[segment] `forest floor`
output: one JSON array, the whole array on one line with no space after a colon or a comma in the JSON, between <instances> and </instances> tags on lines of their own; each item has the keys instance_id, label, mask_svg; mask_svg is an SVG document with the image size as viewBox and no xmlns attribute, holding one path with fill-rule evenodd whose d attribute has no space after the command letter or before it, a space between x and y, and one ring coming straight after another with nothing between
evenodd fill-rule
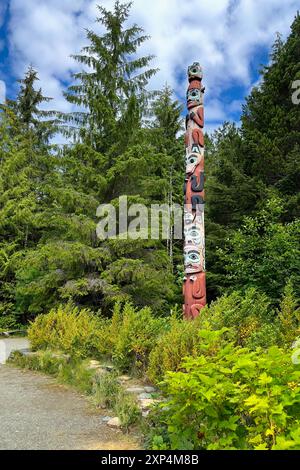
<instances>
[{"instance_id":1,"label":"forest floor","mask_svg":"<svg viewBox=\"0 0 300 470\"><path fill-rule=\"evenodd\" d=\"M29 371L20 370L12 366L0 365L0 450L28 449L33 450L116 450L139 449L138 439L117 429L111 429L102 421L105 411L97 410L86 398L70 388L59 384L53 379L42 374Z\"/></svg>"}]
</instances>

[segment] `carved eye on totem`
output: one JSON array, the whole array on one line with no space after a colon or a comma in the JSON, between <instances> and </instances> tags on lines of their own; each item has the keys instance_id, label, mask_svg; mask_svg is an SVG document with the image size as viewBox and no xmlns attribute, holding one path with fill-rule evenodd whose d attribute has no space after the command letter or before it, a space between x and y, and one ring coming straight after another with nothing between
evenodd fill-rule
<instances>
[{"instance_id":1,"label":"carved eye on totem","mask_svg":"<svg viewBox=\"0 0 300 470\"><path fill-rule=\"evenodd\" d=\"M201 80L203 76L203 72L201 67L199 63L197 62L194 63L188 67L188 74L189 78L198 78Z\"/></svg>"},{"instance_id":2,"label":"carved eye on totem","mask_svg":"<svg viewBox=\"0 0 300 470\"><path fill-rule=\"evenodd\" d=\"M195 169L200 162L201 157L199 154L191 153L186 156L186 174L190 174L194 172L195 170Z\"/></svg>"},{"instance_id":3,"label":"carved eye on totem","mask_svg":"<svg viewBox=\"0 0 300 470\"><path fill-rule=\"evenodd\" d=\"M202 249L201 251L194 246L196 245L190 244L186 244L184 250L184 258L185 270L186 274L191 274L199 272L203 269L204 261L204 259L202 253Z\"/></svg>"},{"instance_id":4,"label":"carved eye on totem","mask_svg":"<svg viewBox=\"0 0 300 470\"><path fill-rule=\"evenodd\" d=\"M190 226L192 227L186 227L185 230L185 239L186 243L197 244L195 245L200 245L201 243L202 238L200 228L195 225Z\"/></svg>"},{"instance_id":5,"label":"carved eye on totem","mask_svg":"<svg viewBox=\"0 0 300 470\"><path fill-rule=\"evenodd\" d=\"M198 161L198 156L196 154L192 154L188 156L186 160L187 160L187 164L196 164Z\"/></svg>"},{"instance_id":6,"label":"carved eye on totem","mask_svg":"<svg viewBox=\"0 0 300 470\"><path fill-rule=\"evenodd\" d=\"M195 250L191 251L186 252L185 257L185 264L186 266L193 265L191 266L198 265L199 265L201 260L200 255L200 253Z\"/></svg>"}]
</instances>

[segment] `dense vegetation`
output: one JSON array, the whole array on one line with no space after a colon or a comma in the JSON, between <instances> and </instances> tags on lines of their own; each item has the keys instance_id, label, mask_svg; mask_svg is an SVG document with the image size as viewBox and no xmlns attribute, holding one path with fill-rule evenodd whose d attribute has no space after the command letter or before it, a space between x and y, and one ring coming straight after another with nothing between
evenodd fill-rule
<instances>
[{"instance_id":1,"label":"dense vegetation","mask_svg":"<svg viewBox=\"0 0 300 470\"><path fill-rule=\"evenodd\" d=\"M111 201L119 211L119 196L128 195L128 203L182 203L183 160L182 109L169 88L149 93L147 86L149 80L157 71L151 67L152 56L140 57L137 49L148 38L137 25L128 26L130 6L117 1L112 12L100 7L98 20L106 29L102 36L88 30L86 48L73 56L82 66L65 98L79 108L68 116L54 111L42 111L43 103L50 101L37 86L38 74L31 67L21 81L18 96L1 106L0 121L0 330L17 327L37 318L31 325L29 334L34 348L69 352L75 359L107 356L122 370L145 375L156 383L163 381L163 389L169 400L168 409L153 417L154 430L149 445L159 448L233 448L250 449L300 448L299 421L299 366L292 363L292 345L299 335L300 259L299 253L300 118L300 106L292 104L292 82L300 78L300 16L295 17L289 38L284 42L278 37L273 48L270 64L261 70L261 84L253 89L243 109L241 129L228 122L206 140L206 229L208 306L194 323L179 320L182 277L182 241L116 239L101 241L96 236L97 206ZM52 143L58 131L72 139L72 143L60 147Z\"/></svg>"}]
</instances>

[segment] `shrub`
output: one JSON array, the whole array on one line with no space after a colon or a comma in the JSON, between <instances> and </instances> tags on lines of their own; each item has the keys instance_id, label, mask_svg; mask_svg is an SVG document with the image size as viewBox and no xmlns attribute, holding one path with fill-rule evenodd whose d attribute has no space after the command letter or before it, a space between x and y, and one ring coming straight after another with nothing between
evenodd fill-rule
<instances>
[{"instance_id":1,"label":"shrub","mask_svg":"<svg viewBox=\"0 0 300 470\"><path fill-rule=\"evenodd\" d=\"M6 302L7 303L0 302L0 331L15 330L21 328L22 328L22 326L18 321L18 319L15 314L11 312L13 305L12 303Z\"/></svg>"},{"instance_id":2,"label":"shrub","mask_svg":"<svg viewBox=\"0 0 300 470\"><path fill-rule=\"evenodd\" d=\"M126 429L137 422L141 416L141 412L139 408L135 397L131 394L121 391L116 398L115 411L120 420L121 426Z\"/></svg>"},{"instance_id":3,"label":"shrub","mask_svg":"<svg viewBox=\"0 0 300 470\"><path fill-rule=\"evenodd\" d=\"M280 309L278 313L280 334L281 340L283 344L287 344L291 345L295 341L296 337L300 335L300 312L299 303L294 294L293 287L291 281L289 281L286 286L284 290L284 294L280 304Z\"/></svg>"},{"instance_id":4,"label":"shrub","mask_svg":"<svg viewBox=\"0 0 300 470\"><path fill-rule=\"evenodd\" d=\"M61 305L55 309L53 309L47 314L38 316L31 324L28 330L28 336L34 350L51 348L55 350L59 350L70 354L74 357L80 357L97 356L106 349L105 345L106 337L106 320L100 318L94 315L88 309L80 309L70 304L66 305Z\"/></svg>"},{"instance_id":5,"label":"shrub","mask_svg":"<svg viewBox=\"0 0 300 470\"><path fill-rule=\"evenodd\" d=\"M169 330L164 333L158 340L156 345L150 353L149 362L147 373L148 378L155 383L159 382L163 377L166 371L175 371L180 368L183 358L188 355L197 355L199 341L199 337L198 333L199 329L199 325L202 320L201 317L193 321L186 321L172 316L170 320Z\"/></svg>"},{"instance_id":6,"label":"shrub","mask_svg":"<svg viewBox=\"0 0 300 470\"><path fill-rule=\"evenodd\" d=\"M149 354L155 345L158 337L166 328L167 324L167 319L159 318L153 316L150 308L145 308L138 310L129 303L126 303L122 311L118 305L115 307L111 325L112 357L114 362L120 370L125 371L130 369L139 373L144 372L147 366Z\"/></svg>"},{"instance_id":7,"label":"shrub","mask_svg":"<svg viewBox=\"0 0 300 470\"><path fill-rule=\"evenodd\" d=\"M210 307L202 311L202 315L203 319L202 326L209 327L214 330L222 329L223 327L232 328L233 337L237 345L253 348L260 346L266 348L279 341L279 328L275 312L270 305L270 301L266 295L254 288L250 288L244 293L239 291L235 291L229 295L225 295L211 303Z\"/></svg>"},{"instance_id":8,"label":"shrub","mask_svg":"<svg viewBox=\"0 0 300 470\"><path fill-rule=\"evenodd\" d=\"M261 349L254 351L239 347L225 339L226 329L218 331L201 330L200 335L201 339L198 357L189 357L184 360L181 371L168 373L162 387L168 399L163 416L168 431L167 446L172 449L206 449L210 450L241 449L300 449L299 417L300 401L300 366L292 364L291 353L274 346L266 351ZM158 439L157 434L154 446Z\"/></svg>"},{"instance_id":9,"label":"shrub","mask_svg":"<svg viewBox=\"0 0 300 470\"><path fill-rule=\"evenodd\" d=\"M121 387L117 380L116 374L107 372L107 373L96 374L95 376L93 388L93 393L95 404L104 408L114 408L116 401L117 397L121 390Z\"/></svg>"}]
</instances>

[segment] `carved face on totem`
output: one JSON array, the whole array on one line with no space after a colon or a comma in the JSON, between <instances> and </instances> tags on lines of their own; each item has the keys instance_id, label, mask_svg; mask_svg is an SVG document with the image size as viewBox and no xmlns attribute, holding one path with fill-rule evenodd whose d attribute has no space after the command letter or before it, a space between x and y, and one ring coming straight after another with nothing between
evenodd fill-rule
<instances>
[{"instance_id":1,"label":"carved face on totem","mask_svg":"<svg viewBox=\"0 0 300 470\"><path fill-rule=\"evenodd\" d=\"M187 101L188 107L189 109L193 107L198 106L203 104L203 94L201 90L197 88L193 88L187 91Z\"/></svg>"},{"instance_id":2,"label":"carved face on totem","mask_svg":"<svg viewBox=\"0 0 300 470\"><path fill-rule=\"evenodd\" d=\"M203 72L201 67L199 63L198 62L194 62L191 66L188 67L188 76L190 80L193 79L197 79L202 80L203 76Z\"/></svg>"},{"instance_id":3,"label":"carved face on totem","mask_svg":"<svg viewBox=\"0 0 300 470\"><path fill-rule=\"evenodd\" d=\"M187 274L191 274L199 272L202 270L203 262L203 257L200 252L200 251L196 246L191 244L187 244L184 248L184 259L185 271Z\"/></svg>"},{"instance_id":4,"label":"carved face on totem","mask_svg":"<svg viewBox=\"0 0 300 470\"><path fill-rule=\"evenodd\" d=\"M201 226L194 223L194 224L189 225L185 226L184 230L185 238L185 243L191 245L198 245L196 246L202 245L203 235L201 230Z\"/></svg>"},{"instance_id":5,"label":"carved face on totem","mask_svg":"<svg viewBox=\"0 0 300 470\"><path fill-rule=\"evenodd\" d=\"M187 175L194 173L195 170L198 165L200 164L201 160L202 157L200 153L187 153L186 158L186 174L189 174Z\"/></svg>"},{"instance_id":6,"label":"carved face on totem","mask_svg":"<svg viewBox=\"0 0 300 470\"><path fill-rule=\"evenodd\" d=\"M186 226L192 224L195 218L195 216L192 212L188 211L185 207L184 212L184 225Z\"/></svg>"}]
</instances>

